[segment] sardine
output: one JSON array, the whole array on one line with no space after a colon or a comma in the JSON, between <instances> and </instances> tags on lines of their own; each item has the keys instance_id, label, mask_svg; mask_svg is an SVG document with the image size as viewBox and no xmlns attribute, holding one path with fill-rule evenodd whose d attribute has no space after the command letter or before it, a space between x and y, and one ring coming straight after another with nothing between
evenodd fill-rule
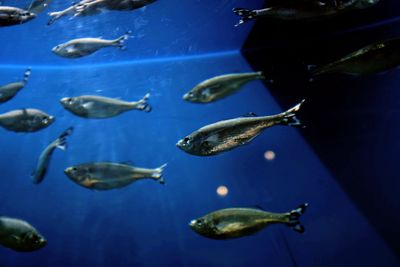
<instances>
[{"instance_id":1,"label":"sardine","mask_svg":"<svg viewBox=\"0 0 400 267\"><path fill-rule=\"evenodd\" d=\"M182 139L176 144L178 148L190 154L200 156L209 156L216 155L223 152L231 150L237 147L248 143L260 134L265 129L276 125L301 126L300 122L295 115L299 110L304 101L304 100L292 108L286 111L276 115L259 117L252 114L254 117L243 117L221 121L205 126L194 132Z\"/></svg>"},{"instance_id":2,"label":"sardine","mask_svg":"<svg viewBox=\"0 0 400 267\"><path fill-rule=\"evenodd\" d=\"M93 163L88 163L70 167L64 170L65 174L73 181L83 187L95 190L107 190L125 187L126 186L136 181L143 179L152 179L158 181L163 185L165 182L162 176L163 171L167 164L166 164L154 169L141 168L126 164L107 162L95 162Z\"/></svg>"},{"instance_id":3,"label":"sardine","mask_svg":"<svg viewBox=\"0 0 400 267\"><path fill-rule=\"evenodd\" d=\"M387 71L400 65L400 38L378 42L370 45L369 45L349 54L342 58L329 64L316 68L311 71L311 76L316 76L324 74L337 73L341 73L353 75L365 75Z\"/></svg>"},{"instance_id":4,"label":"sardine","mask_svg":"<svg viewBox=\"0 0 400 267\"><path fill-rule=\"evenodd\" d=\"M14 7L6 6L0 6L0 27L3 26L9 26L22 24L27 22L35 18L36 16L35 14L26 10Z\"/></svg>"},{"instance_id":5,"label":"sardine","mask_svg":"<svg viewBox=\"0 0 400 267\"><path fill-rule=\"evenodd\" d=\"M60 101L64 108L76 115L81 117L88 118L108 118L116 116L124 112L131 110L142 110L146 112L151 112L151 106L146 102L151 94L146 94L141 100L137 101L130 102L117 99L98 96L85 95L83 96L62 98Z\"/></svg>"},{"instance_id":6,"label":"sardine","mask_svg":"<svg viewBox=\"0 0 400 267\"><path fill-rule=\"evenodd\" d=\"M14 110L0 115L0 126L10 131L19 132L35 132L45 128L51 125L55 121L54 117L47 114L42 111L35 109L23 109L19 110Z\"/></svg>"},{"instance_id":7,"label":"sardine","mask_svg":"<svg viewBox=\"0 0 400 267\"><path fill-rule=\"evenodd\" d=\"M38 161L36 169L32 172L32 179L33 183L38 184L42 182L46 175L51 158L52 155L55 149L58 148L62 150L66 150L67 147L66 138L71 135L73 131L73 127L71 127L66 130L55 140L47 146L41 154Z\"/></svg>"},{"instance_id":8,"label":"sardine","mask_svg":"<svg viewBox=\"0 0 400 267\"><path fill-rule=\"evenodd\" d=\"M0 87L0 103L3 103L8 101L12 99L26 84L27 83L31 73L31 69L27 69L24 74L24 77L22 81L11 83L4 85Z\"/></svg>"},{"instance_id":9,"label":"sardine","mask_svg":"<svg viewBox=\"0 0 400 267\"><path fill-rule=\"evenodd\" d=\"M258 79L265 79L265 78L262 72L251 72L253 73L248 73L228 74L214 77L206 80L197 85L190 91L183 96L184 100L195 103L208 103L213 102L226 97L238 91L247 83L253 80Z\"/></svg>"},{"instance_id":10,"label":"sardine","mask_svg":"<svg viewBox=\"0 0 400 267\"><path fill-rule=\"evenodd\" d=\"M10 218L6 217L0 217L0 244L6 247L14 250L20 252L29 252L37 250L43 248L47 242L45 238L31 225L27 222L19 219Z\"/></svg>"},{"instance_id":11,"label":"sardine","mask_svg":"<svg viewBox=\"0 0 400 267\"><path fill-rule=\"evenodd\" d=\"M299 219L309 205L306 203L289 212L285 213L275 213L264 211L259 209L243 208L231 208L219 210L206 215L198 219L192 220L189 224L190 228L197 233L208 238L221 240L225 239L238 238L254 234L255 233L270 225L279 223L287 225L297 232L302 233L304 232L304 228Z\"/></svg>"},{"instance_id":12,"label":"sardine","mask_svg":"<svg viewBox=\"0 0 400 267\"><path fill-rule=\"evenodd\" d=\"M302 1L284 2L280 5L257 10L251 10L244 8L234 8L232 12L241 17L240 21L234 26L238 26L248 21L262 17L266 17L287 20L296 20L315 19L337 15L353 10L362 9L378 4L379 0L350 0L348 1L336 1L334 5L320 1Z\"/></svg>"},{"instance_id":13,"label":"sardine","mask_svg":"<svg viewBox=\"0 0 400 267\"><path fill-rule=\"evenodd\" d=\"M112 40L107 40L99 38L86 38L74 39L62 44L60 44L52 48L52 52L62 57L69 58L78 58L86 56L91 54L103 48L108 47L116 47L121 50L125 50L124 42L129 38L129 33L127 33L116 39Z\"/></svg>"}]
</instances>

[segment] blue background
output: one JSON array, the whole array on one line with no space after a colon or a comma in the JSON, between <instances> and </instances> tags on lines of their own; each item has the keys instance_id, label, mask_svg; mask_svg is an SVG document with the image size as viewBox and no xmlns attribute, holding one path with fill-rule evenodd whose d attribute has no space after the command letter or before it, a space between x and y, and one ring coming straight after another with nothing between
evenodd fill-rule
<instances>
[{"instance_id":1,"label":"blue background","mask_svg":"<svg viewBox=\"0 0 400 267\"><path fill-rule=\"evenodd\" d=\"M182 101L182 95L199 82L212 76L234 72L251 71L251 67L238 51L252 25L234 29L237 18L229 11L236 6L260 7L263 1L220 1L168 2L160 1L142 10L126 13L109 13L90 18L59 21L49 27L44 25L48 19L45 15L25 25L0 29L1 40L8 40L2 49L1 84L20 79L27 65L32 65L32 76L27 86L12 100L0 106L0 112L26 107L39 108L55 116L57 120L51 127L36 133L18 134L0 129L1 159L0 214L25 219L34 225L48 240L47 247L33 253L22 254L4 248L0 249L0 266L100 266L303 266L308 267L349 266L399 266L395 253L338 184L336 178L302 135L303 131L281 126L269 129L248 145L215 157L201 158L186 154L175 147L176 141L199 127L219 120L236 117L249 112L264 115L277 113L297 103L303 96L293 95L281 108L262 82L254 81L231 97L209 105L196 105ZM304 202L310 202L310 207L302 218L307 233L300 235L283 225L274 225L253 236L235 240L219 241L206 239L191 231L187 224L191 220L217 209L235 206L260 206L269 211L286 212ZM66 167L84 162L100 160L123 162L131 160L137 166L156 167L168 161L165 172L166 186L150 180L141 181L119 190L96 192L80 187L69 180L62 172ZM88 120L77 117L64 110L58 102L62 97L86 94L97 94L129 100L136 100L151 92L152 113L132 111L115 118L104 120ZM132 32L142 32L143 36L128 41L128 51L106 49L86 58L75 60L59 59L49 51L54 44L81 35L118 35L135 26L136 20L146 20ZM33 185L29 176L41 151L64 130L71 125L75 127L67 152L56 151L46 178L41 185ZM226 185L230 191L226 198L216 195L216 187ZM275 161L265 161L264 154L268 150L276 151ZM68 5L56 2L48 10L55 10ZM305 117L307 124L314 124Z\"/></svg>"}]
</instances>

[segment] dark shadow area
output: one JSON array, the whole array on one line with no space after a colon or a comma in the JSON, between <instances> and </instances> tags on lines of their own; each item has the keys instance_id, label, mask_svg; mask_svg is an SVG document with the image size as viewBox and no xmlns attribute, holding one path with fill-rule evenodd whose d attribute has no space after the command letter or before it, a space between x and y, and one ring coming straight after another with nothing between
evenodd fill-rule
<instances>
[{"instance_id":1,"label":"dark shadow area","mask_svg":"<svg viewBox=\"0 0 400 267\"><path fill-rule=\"evenodd\" d=\"M400 15L399 4L394 1L383 1L373 8L348 14L324 21L286 22L268 19L258 20L242 50L244 55L255 70L263 70L268 78L273 79L273 84L267 84L269 90L283 107L287 107L304 98L307 102L301 115L307 126L301 133L335 177L343 189L398 255L400 255L400 237L398 229L400 222L400 198L398 197L400 185L399 173L400 129L399 123L400 113L400 70L394 70L381 74L359 77L340 75L327 75L310 82L307 65L319 65L330 62L373 42L394 37L400 37L400 21L396 21L395 17Z\"/></svg>"}]
</instances>

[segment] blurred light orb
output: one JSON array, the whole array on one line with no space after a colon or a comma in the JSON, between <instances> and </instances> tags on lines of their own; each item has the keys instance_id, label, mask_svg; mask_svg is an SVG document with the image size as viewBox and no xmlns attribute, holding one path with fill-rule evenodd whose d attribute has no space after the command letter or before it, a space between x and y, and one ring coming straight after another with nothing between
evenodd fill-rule
<instances>
[{"instance_id":1,"label":"blurred light orb","mask_svg":"<svg viewBox=\"0 0 400 267\"><path fill-rule=\"evenodd\" d=\"M274 151L270 150L269 150L264 153L264 157L266 160L271 161L275 159L276 155Z\"/></svg>"},{"instance_id":2,"label":"blurred light orb","mask_svg":"<svg viewBox=\"0 0 400 267\"><path fill-rule=\"evenodd\" d=\"M218 187L216 191L219 196L224 197L228 194L229 191L227 187L223 185L222 185Z\"/></svg>"}]
</instances>

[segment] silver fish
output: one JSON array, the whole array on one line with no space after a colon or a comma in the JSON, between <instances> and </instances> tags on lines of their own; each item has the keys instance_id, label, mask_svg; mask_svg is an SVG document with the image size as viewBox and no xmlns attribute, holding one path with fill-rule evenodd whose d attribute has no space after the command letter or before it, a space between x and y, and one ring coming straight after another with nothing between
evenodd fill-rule
<instances>
[{"instance_id":1,"label":"silver fish","mask_svg":"<svg viewBox=\"0 0 400 267\"><path fill-rule=\"evenodd\" d=\"M155 2L157 0L97 0L86 3L81 3L79 7L78 8L78 13L94 7L100 7L105 9L106 10L128 11L137 9L148 5Z\"/></svg>"},{"instance_id":2,"label":"silver fish","mask_svg":"<svg viewBox=\"0 0 400 267\"><path fill-rule=\"evenodd\" d=\"M125 50L124 42L129 38L129 33L127 33L116 39L112 40L107 40L99 38L86 38L74 39L65 43L56 46L52 48L52 52L53 52L59 56L67 58L78 58L86 56L91 54L99 50L106 47L116 47L122 50Z\"/></svg>"},{"instance_id":3,"label":"silver fish","mask_svg":"<svg viewBox=\"0 0 400 267\"><path fill-rule=\"evenodd\" d=\"M300 122L295 115L299 110L304 101L304 100L292 108L279 114L270 116L254 117L243 117L221 121L205 126L192 133L184 138L178 141L177 147L189 154L200 156L209 156L216 155L223 152L231 150L237 147L248 143L260 134L265 129L276 125L301 126Z\"/></svg>"},{"instance_id":4,"label":"silver fish","mask_svg":"<svg viewBox=\"0 0 400 267\"><path fill-rule=\"evenodd\" d=\"M14 110L0 115L0 126L10 131L19 132L35 132L45 128L52 124L55 120L55 118L47 114L42 111L35 109L23 109L19 110Z\"/></svg>"},{"instance_id":5,"label":"silver fish","mask_svg":"<svg viewBox=\"0 0 400 267\"><path fill-rule=\"evenodd\" d=\"M0 103L2 103L6 102L10 100L25 86L28 81L31 71L30 69L27 69L24 74L24 77L22 81L11 83L4 85L0 87Z\"/></svg>"},{"instance_id":6,"label":"silver fish","mask_svg":"<svg viewBox=\"0 0 400 267\"><path fill-rule=\"evenodd\" d=\"M36 16L35 14L26 10L14 7L6 6L0 6L0 27L3 26L9 26L22 24L27 22L35 18Z\"/></svg>"},{"instance_id":7,"label":"silver fish","mask_svg":"<svg viewBox=\"0 0 400 267\"><path fill-rule=\"evenodd\" d=\"M33 0L30 4L26 9L27 10L30 12L35 13L33 14L38 14L44 11L52 1L53 0Z\"/></svg>"},{"instance_id":8,"label":"silver fish","mask_svg":"<svg viewBox=\"0 0 400 267\"><path fill-rule=\"evenodd\" d=\"M151 112L151 106L146 102L151 94L146 94L141 100L137 101L130 102L112 98L97 96L85 95L83 96L62 98L60 101L64 108L76 115L81 117L88 118L108 118L116 116L124 112L131 110L142 110L146 112Z\"/></svg>"},{"instance_id":9,"label":"silver fish","mask_svg":"<svg viewBox=\"0 0 400 267\"><path fill-rule=\"evenodd\" d=\"M206 80L197 85L190 91L183 96L184 100L195 103L208 103L213 102L233 94L238 91L247 83L253 80L258 79L265 79L265 78L262 72L254 72L250 73L229 74L217 76Z\"/></svg>"},{"instance_id":10,"label":"silver fish","mask_svg":"<svg viewBox=\"0 0 400 267\"><path fill-rule=\"evenodd\" d=\"M308 205L307 203L301 205L297 208L287 213L275 213L264 211L259 209L243 208L231 208L219 210L206 215L198 219L192 220L189 224L192 230L199 234L208 238L221 240L225 239L238 238L254 234L255 233L270 225L280 223L285 224L295 230L296 232L303 233L304 229L299 220L301 216L305 211Z\"/></svg>"},{"instance_id":11,"label":"silver fish","mask_svg":"<svg viewBox=\"0 0 400 267\"><path fill-rule=\"evenodd\" d=\"M41 154L38 161L36 169L32 172L32 179L33 183L38 184L42 182L46 175L51 158L52 155L55 149L58 148L62 150L66 150L67 147L66 138L71 135L73 131L73 127L71 127L66 130L55 140L47 146Z\"/></svg>"},{"instance_id":12,"label":"silver fish","mask_svg":"<svg viewBox=\"0 0 400 267\"><path fill-rule=\"evenodd\" d=\"M323 66L316 68L311 71L311 76L316 76L324 74L339 73L354 75L365 75L387 71L400 65L400 38L397 38L378 42L364 47L356 51L349 54L338 60Z\"/></svg>"},{"instance_id":13,"label":"silver fish","mask_svg":"<svg viewBox=\"0 0 400 267\"><path fill-rule=\"evenodd\" d=\"M81 2L75 3L69 7L61 11L51 12L48 14L51 18L47 24L50 25L54 23L54 22L62 17L67 16L74 16L72 17L81 16L88 16L100 13L103 7L102 3L101 5L88 5L89 3L96 2L96 0L82 0Z\"/></svg>"},{"instance_id":14,"label":"silver fish","mask_svg":"<svg viewBox=\"0 0 400 267\"><path fill-rule=\"evenodd\" d=\"M31 225L27 222L19 219L10 218L6 217L0 217L0 244L5 247L12 249L19 252L29 252L37 250L43 248L47 242L45 238Z\"/></svg>"},{"instance_id":15,"label":"silver fish","mask_svg":"<svg viewBox=\"0 0 400 267\"><path fill-rule=\"evenodd\" d=\"M143 179L152 179L158 181L163 185L165 182L162 173L167 164L165 164L157 168L153 169L141 168L126 164L107 162L93 162L70 167L64 170L65 174L73 181L83 187L95 190L107 190L125 187L126 186L136 181Z\"/></svg>"},{"instance_id":16,"label":"silver fish","mask_svg":"<svg viewBox=\"0 0 400 267\"><path fill-rule=\"evenodd\" d=\"M285 20L296 20L315 19L337 15L353 10L362 9L378 4L379 0L351 0L349 1L335 1L334 5L320 1L295 1L291 3L284 2L280 5L279 5L258 10L251 10L244 8L234 8L232 12L241 17L240 21L234 26L238 26L248 21L262 17L275 18Z\"/></svg>"}]
</instances>

